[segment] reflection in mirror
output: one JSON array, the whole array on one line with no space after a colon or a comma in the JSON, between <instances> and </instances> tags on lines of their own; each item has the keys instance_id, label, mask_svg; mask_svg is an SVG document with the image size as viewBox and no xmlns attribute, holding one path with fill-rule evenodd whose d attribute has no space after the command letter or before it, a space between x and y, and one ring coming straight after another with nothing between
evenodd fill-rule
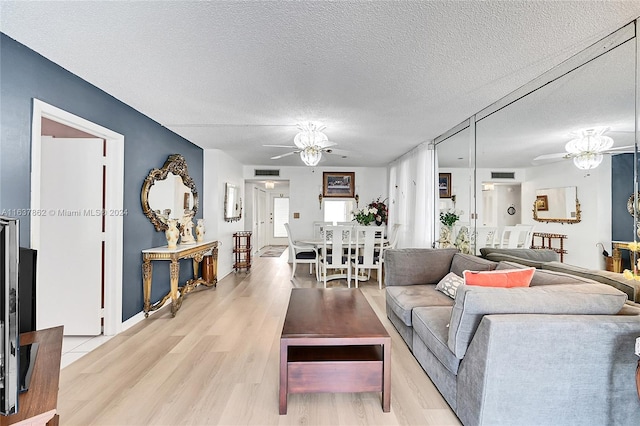
<instances>
[{"instance_id":1,"label":"reflection in mirror","mask_svg":"<svg viewBox=\"0 0 640 426\"><path fill-rule=\"evenodd\" d=\"M225 221L233 222L241 219L242 209L242 203L238 186L227 183L225 185L225 194L224 217Z\"/></svg>"},{"instance_id":2,"label":"reflection in mirror","mask_svg":"<svg viewBox=\"0 0 640 426\"><path fill-rule=\"evenodd\" d=\"M154 225L156 230L161 231L168 229L168 219L181 219L184 215L186 210L191 210L195 216L198 208L198 195L195 184L188 173L186 161L180 154L174 154L169 156L167 160L161 169L152 169L144 181L141 193L142 210Z\"/></svg>"},{"instance_id":3,"label":"reflection in mirror","mask_svg":"<svg viewBox=\"0 0 640 426\"><path fill-rule=\"evenodd\" d=\"M181 219L185 210L191 210L193 207L193 197L190 188L184 185L181 177L169 172L165 179L156 181L155 185L150 188L148 199L150 208L166 222L169 219Z\"/></svg>"},{"instance_id":4,"label":"reflection in mirror","mask_svg":"<svg viewBox=\"0 0 640 426\"><path fill-rule=\"evenodd\" d=\"M471 228L470 213L474 204L471 182L473 181L469 148L471 131L468 127L461 130L436 144L436 155L438 167L438 173L445 173L450 174L449 188L451 197L440 197L438 208L440 212L454 212L459 218L451 228L451 232L447 229L443 229L443 224L439 222L436 225L436 234L438 238L435 247L444 248L453 246L460 230L465 226L467 230ZM470 233L470 250L474 236Z\"/></svg>"},{"instance_id":5,"label":"reflection in mirror","mask_svg":"<svg viewBox=\"0 0 640 426\"><path fill-rule=\"evenodd\" d=\"M527 210L536 203L539 188L556 188L560 185L574 188L581 194L581 223L569 228L561 226L563 221L548 220L569 218L571 223L577 223L580 213L575 196L568 214L558 218L553 212L538 209L537 213L546 223L535 223L532 215L524 214L518 219L521 224L536 225L535 232L567 234L565 262L591 268L597 265L604 269L604 260L600 252L594 248L598 242L610 247L616 225L612 215L618 207L611 204L617 193L613 180L620 170L611 170L612 158L633 151L635 126L634 120L635 98L635 40L631 40L594 59L484 118L476 123L476 193L480 194L487 184L508 184L521 186L521 211ZM579 169L565 149L565 145L573 138L575 132L601 126L610 128L605 134L613 139L613 147L604 154L602 163L590 170ZM497 216L497 228L505 226L507 204L494 208L483 204L484 198L477 195L477 227L487 223L485 216L491 211ZM630 191L624 190L625 204ZM571 211L575 211L576 218L571 218ZM629 233L633 233L633 226L628 226ZM554 207L549 197L549 209ZM627 180L632 182L632 173Z\"/></svg>"},{"instance_id":6,"label":"reflection in mirror","mask_svg":"<svg viewBox=\"0 0 640 426\"><path fill-rule=\"evenodd\" d=\"M533 205L533 219L539 222L576 223L580 222L581 218L580 205L578 201L576 187L563 187L559 188L549 188L539 189L535 190L536 198Z\"/></svg>"}]
</instances>

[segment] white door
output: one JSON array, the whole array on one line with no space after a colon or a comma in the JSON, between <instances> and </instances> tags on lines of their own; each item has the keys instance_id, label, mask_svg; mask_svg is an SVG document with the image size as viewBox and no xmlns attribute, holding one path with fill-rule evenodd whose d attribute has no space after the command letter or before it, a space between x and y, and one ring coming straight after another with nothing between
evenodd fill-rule
<instances>
[{"instance_id":1,"label":"white door","mask_svg":"<svg viewBox=\"0 0 640 426\"><path fill-rule=\"evenodd\" d=\"M44 213L41 217L37 272L38 276L37 299L37 329L64 325L64 335L101 335L103 215L103 139L69 139L42 137L41 152L41 194L40 211Z\"/></svg>"},{"instance_id":2,"label":"white door","mask_svg":"<svg viewBox=\"0 0 640 426\"><path fill-rule=\"evenodd\" d=\"M267 245L267 201L266 192L262 190L258 190L258 210L257 208L258 235L256 240L258 244L258 249L261 249Z\"/></svg>"},{"instance_id":3,"label":"white door","mask_svg":"<svg viewBox=\"0 0 640 426\"><path fill-rule=\"evenodd\" d=\"M286 230L283 224L289 222L289 199L288 194L282 193L270 193L270 201L271 209L269 225L269 236L270 238L269 245L288 245Z\"/></svg>"}]
</instances>

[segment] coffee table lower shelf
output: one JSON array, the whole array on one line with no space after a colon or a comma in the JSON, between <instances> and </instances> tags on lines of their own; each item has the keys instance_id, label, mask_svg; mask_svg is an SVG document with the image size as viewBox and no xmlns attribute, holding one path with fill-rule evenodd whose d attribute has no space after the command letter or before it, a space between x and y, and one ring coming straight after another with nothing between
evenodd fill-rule
<instances>
[{"instance_id":1,"label":"coffee table lower shelf","mask_svg":"<svg viewBox=\"0 0 640 426\"><path fill-rule=\"evenodd\" d=\"M389 385L389 379L385 380L384 345L309 346L288 346L282 341L281 353L280 414L287 414L287 395L296 393L347 392L382 392L383 406L383 412L390 412L389 389L385 389L385 385Z\"/></svg>"}]
</instances>

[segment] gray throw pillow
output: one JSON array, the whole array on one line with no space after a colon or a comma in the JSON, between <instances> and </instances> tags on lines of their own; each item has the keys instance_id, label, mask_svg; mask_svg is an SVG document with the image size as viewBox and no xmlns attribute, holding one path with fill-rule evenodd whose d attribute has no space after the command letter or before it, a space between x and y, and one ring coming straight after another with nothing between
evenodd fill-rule
<instances>
[{"instance_id":1,"label":"gray throw pillow","mask_svg":"<svg viewBox=\"0 0 640 426\"><path fill-rule=\"evenodd\" d=\"M450 272L435 286L436 290L440 291L453 299L455 299L457 289L459 285L464 284L464 279L452 272Z\"/></svg>"}]
</instances>

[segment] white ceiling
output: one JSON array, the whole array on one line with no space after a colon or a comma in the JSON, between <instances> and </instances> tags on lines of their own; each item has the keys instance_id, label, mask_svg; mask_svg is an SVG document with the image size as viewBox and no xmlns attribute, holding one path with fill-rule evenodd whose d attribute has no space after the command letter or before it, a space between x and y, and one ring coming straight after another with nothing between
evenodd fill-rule
<instances>
[{"instance_id":1,"label":"white ceiling","mask_svg":"<svg viewBox=\"0 0 640 426\"><path fill-rule=\"evenodd\" d=\"M338 143L337 148L353 152L346 158L332 154L321 166L383 166L425 140L429 140L640 15L640 1L516 1L312 2L197 2L167 1L85 2L67 1L43 2L0 0L0 30L201 147L222 149L245 165L302 165L296 155L273 161L268 158L288 151L280 148L265 148L263 144L292 144L297 122L310 120L324 122L329 139Z\"/></svg>"}]
</instances>

